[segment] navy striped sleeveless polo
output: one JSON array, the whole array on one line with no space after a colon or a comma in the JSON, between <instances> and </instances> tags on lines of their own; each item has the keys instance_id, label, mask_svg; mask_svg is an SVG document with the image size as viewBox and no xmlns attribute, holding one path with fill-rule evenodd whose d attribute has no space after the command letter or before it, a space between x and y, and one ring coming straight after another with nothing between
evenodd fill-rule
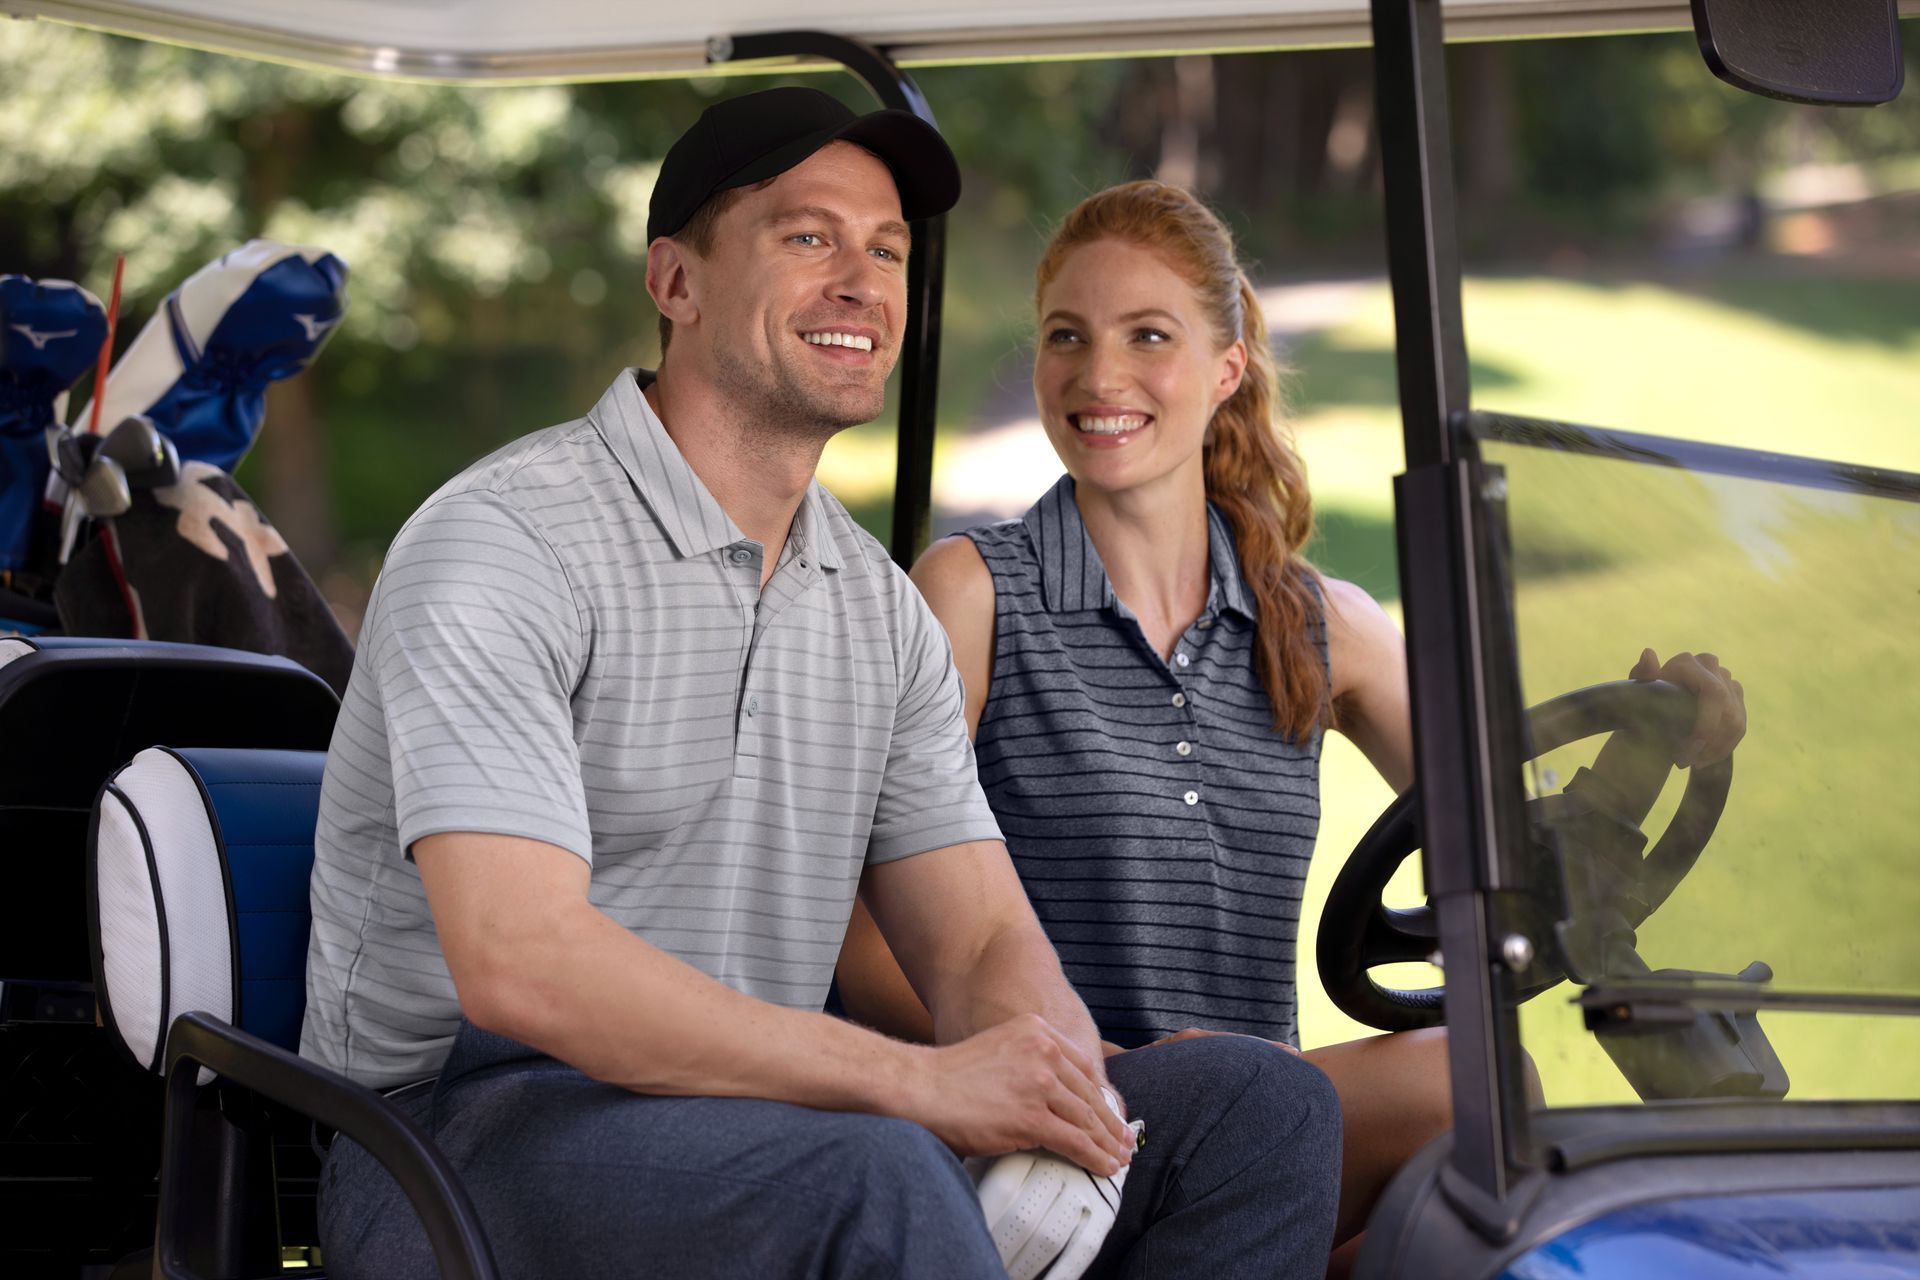
<instances>
[{"instance_id":1,"label":"navy striped sleeveless polo","mask_svg":"<svg viewBox=\"0 0 1920 1280\"><path fill-rule=\"evenodd\" d=\"M1210 586L1205 610L1180 638L1169 661L1153 650L1133 613L1118 600L1078 511L1072 477L1064 477L1023 518L967 531L992 573L996 602L995 659L975 744L980 778L1032 904L1105 1039L1131 1048L1192 1025L1296 1043L1295 952L1300 902L1318 824L1319 732L1300 744L1273 730L1270 704L1254 667L1255 609L1225 516L1209 506ZM1327 645L1322 621L1317 638L1324 670Z\"/></svg>"}]
</instances>

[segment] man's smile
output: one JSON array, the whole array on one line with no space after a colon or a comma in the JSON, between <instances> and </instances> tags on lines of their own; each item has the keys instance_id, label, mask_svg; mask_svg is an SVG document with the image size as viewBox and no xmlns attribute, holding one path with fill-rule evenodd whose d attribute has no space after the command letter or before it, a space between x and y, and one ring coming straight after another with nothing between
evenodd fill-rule
<instances>
[{"instance_id":1,"label":"man's smile","mask_svg":"<svg viewBox=\"0 0 1920 1280\"><path fill-rule=\"evenodd\" d=\"M879 336L876 330L859 326L847 327L841 326L800 331L801 339L823 356L840 364L871 364Z\"/></svg>"}]
</instances>

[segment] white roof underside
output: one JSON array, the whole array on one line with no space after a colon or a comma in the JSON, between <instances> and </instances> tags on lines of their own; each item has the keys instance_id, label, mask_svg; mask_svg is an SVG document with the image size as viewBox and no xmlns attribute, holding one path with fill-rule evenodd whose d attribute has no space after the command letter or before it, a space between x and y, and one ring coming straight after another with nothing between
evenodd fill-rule
<instances>
[{"instance_id":1,"label":"white roof underside","mask_svg":"<svg viewBox=\"0 0 1920 1280\"><path fill-rule=\"evenodd\" d=\"M1368 40L1367 0L820 0L801 8L786 0L218 0L0 0L0 11L47 18L233 53L383 75L462 81L613 78L712 71L707 54L710 38L803 27L861 38L889 50L900 62L919 63L1363 44ZM1484 38L1686 28L1690 23L1688 0L1444 0L1450 38ZM1902 12L1920 13L1920 0L1901 0Z\"/></svg>"}]
</instances>

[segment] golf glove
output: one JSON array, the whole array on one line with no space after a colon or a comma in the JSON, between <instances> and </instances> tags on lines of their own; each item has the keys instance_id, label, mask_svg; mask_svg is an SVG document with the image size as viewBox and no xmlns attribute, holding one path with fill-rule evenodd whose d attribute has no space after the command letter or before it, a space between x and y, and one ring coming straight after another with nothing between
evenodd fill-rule
<instances>
[{"instance_id":1,"label":"golf glove","mask_svg":"<svg viewBox=\"0 0 1920 1280\"><path fill-rule=\"evenodd\" d=\"M1078 1280L1094 1259L1116 1219L1127 1170L1126 1166L1110 1177L1090 1173L1065 1158L1043 1150L1027 1150L996 1157L977 1157L967 1161L994 1244L1011 1280ZM1138 1143L1145 1127L1137 1120L1130 1124ZM1109 1093L1109 1104L1119 1115L1119 1108Z\"/></svg>"}]
</instances>

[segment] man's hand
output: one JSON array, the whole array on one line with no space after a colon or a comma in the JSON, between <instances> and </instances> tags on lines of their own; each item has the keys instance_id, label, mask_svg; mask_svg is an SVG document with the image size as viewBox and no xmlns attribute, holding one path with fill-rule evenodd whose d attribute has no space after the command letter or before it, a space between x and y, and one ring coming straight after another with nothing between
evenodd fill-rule
<instances>
[{"instance_id":1,"label":"man's hand","mask_svg":"<svg viewBox=\"0 0 1920 1280\"><path fill-rule=\"evenodd\" d=\"M1001 1261L1011 1280L1034 1280L1044 1273L1051 1280L1077 1280L1093 1261L1116 1219L1126 1176L1125 1167L1110 1176L1094 1175L1058 1156L1041 1151L1022 1151L998 1157L976 1157L967 1161L968 1172L976 1183L981 1207ZM1112 1115L1120 1115L1120 1103L1111 1089L1102 1092ZM1137 1119L1128 1126L1136 1142L1141 1140L1144 1126Z\"/></svg>"},{"instance_id":2,"label":"man's hand","mask_svg":"<svg viewBox=\"0 0 1920 1280\"><path fill-rule=\"evenodd\" d=\"M1134 1135L1101 1096L1103 1077L1096 1066L1064 1036L1037 1015L1021 1015L954 1044L925 1051L931 1069L902 1114L928 1128L962 1156L996 1155L1032 1148L1047 1149L1098 1175L1112 1175L1130 1162Z\"/></svg>"},{"instance_id":3,"label":"man's hand","mask_svg":"<svg viewBox=\"0 0 1920 1280\"><path fill-rule=\"evenodd\" d=\"M1746 733L1747 722L1743 687L1712 653L1680 653L1662 663L1653 648L1645 649L1628 675L1634 681L1664 680L1692 693L1697 701L1696 721L1688 738L1676 752L1674 764L1688 768L1716 763L1730 755Z\"/></svg>"}]
</instances>

